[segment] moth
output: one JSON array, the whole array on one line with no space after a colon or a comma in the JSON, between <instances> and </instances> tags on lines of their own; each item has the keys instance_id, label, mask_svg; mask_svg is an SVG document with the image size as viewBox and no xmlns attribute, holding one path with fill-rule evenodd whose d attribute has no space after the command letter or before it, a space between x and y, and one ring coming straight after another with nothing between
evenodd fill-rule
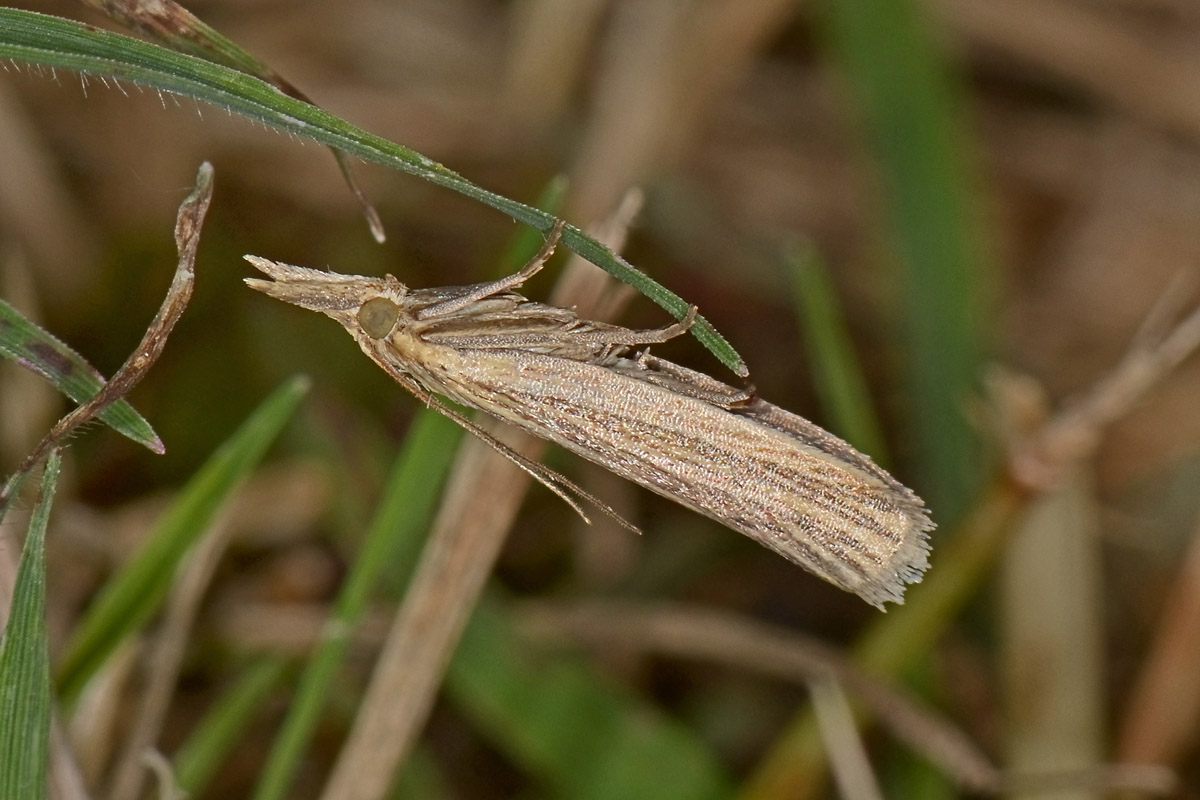
<instances>
[{"instance_id":1,"label":"moth","mask_svg":"<svg viewBox=\"0 0 1200 800\"><path fill-rule=\"evenodd\" d=\"M508 448L437 396L497 417L533 435L558 444L650 490L723 523L880 609L885 601L902 603L905 584L919 581L928 564L927 531L934 528L920 499L863 454L809 421L711 377L651 355L648 348L685 333L696 316L694 306L685 319L658 329L638 330L579 318L574 311L531 301L514 291L542 268L558 243L560 222L537 255L519 271L501 280L464 286L412 290L390 275L381 278L339 274L285 264L250 255L244 258L272 280L246 278L248 286L283 301L327 315L344 326L368 356L410 393L483 439L584 514L574 497L582 498L637 530L566 478Z\"/></svg>"}]
</instances>

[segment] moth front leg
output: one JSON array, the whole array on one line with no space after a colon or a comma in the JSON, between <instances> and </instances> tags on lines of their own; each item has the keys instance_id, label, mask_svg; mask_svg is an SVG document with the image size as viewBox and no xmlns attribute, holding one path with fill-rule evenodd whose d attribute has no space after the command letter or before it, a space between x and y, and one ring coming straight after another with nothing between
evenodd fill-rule
<instances>
[{"instance_id":1,"label":"moth front leg","mask_svg":"<svg viewBox=\"0 0 1200 800\"><path fill-rule=\"evenodd\" d=\"M474 303L492 296L506 292L519 286L542 269L555 250L565 224L562 220L557 220L538 253L517 272L498 280L479 284L472 286L467 293L427 306L416 313L417 319L427 319L452 314Z\"/></svg>"}]
</instances>

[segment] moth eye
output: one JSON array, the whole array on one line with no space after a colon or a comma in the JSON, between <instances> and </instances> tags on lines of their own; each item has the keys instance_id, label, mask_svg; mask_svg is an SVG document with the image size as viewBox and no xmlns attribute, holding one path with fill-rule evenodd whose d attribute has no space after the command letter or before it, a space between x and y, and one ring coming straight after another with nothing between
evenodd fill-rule
<instances>
[{"instance_id":1,"label":"moth eye","mask_svg":"<svg viewBox=\"0 0 1200 800\"><path fill-rule=\"evenodd\" d=\"M358 321L364 332L373 339L381 339L390 334L398 318L399 308L394 302L382 297L376 297L365 302L360 308L357 314Z\"/></svg>"}]
</instances>

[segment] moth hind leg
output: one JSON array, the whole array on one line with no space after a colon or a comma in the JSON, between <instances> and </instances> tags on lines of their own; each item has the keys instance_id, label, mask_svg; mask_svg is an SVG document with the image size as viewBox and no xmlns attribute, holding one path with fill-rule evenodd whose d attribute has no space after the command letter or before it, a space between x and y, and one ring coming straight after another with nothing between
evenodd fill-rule
<instances>
[{"instance_id":1,"label":"moth hind leg","mask_svg":"<svg viewBox=\"0 0 1200 800\"><path fill-rule=\"evenodd\" d=\"M656 334L661 338L652 340L648 339L640 343L647 344L662 343L687 333L694 325L698 315L698 306L691 304L683 318L661 328L640 332L647 334Z\"/></svg>"},{"instance_id":2,"label":"moth hind leg","mask_svg":"<svg viewBox=\"0 0 1200 800\"><path fill-rule=\"evenodd\" d=\"M740 389L723 383L709 376L651 355L647 352L643 352L621 371L639 380L658 385L680 394L698 399L728 411L736 411L749 409L759 402L758 392L754 384L747 384Z\"/></svg>"},{"instance_id":3,"label":"moth hind leg","mask_svg":"<svg viewBox=\"0 0 1200 800\"><path fill-rule=\"evenodd\" d=\"M684 334L694 325L698 311L697 306L691 304L683 319L660 328L646 329L634 329L611 325L601 325L581 321L579 328L571 332L571 336L578 341L592 342L609 346L605 353L605 358L626 348L665 343Z\"/></svg>"},{"instance_id":4,"label":"moth hind leg","mask_svg":"<svg viewBox=\"0 0 1200 800\"><path fill-rule=\"evenodd\" d=\"M633 533L641 534L641 530L630 522L601 500L564 476L550 469L539 462L529 458L500 441L479 425L445 404L428 392L416 381L396 378L402 385L430 407L453 421L520 468L563 500L587 523L592 523L578 500L585 501Z\"/></svg>"}]
</instances>

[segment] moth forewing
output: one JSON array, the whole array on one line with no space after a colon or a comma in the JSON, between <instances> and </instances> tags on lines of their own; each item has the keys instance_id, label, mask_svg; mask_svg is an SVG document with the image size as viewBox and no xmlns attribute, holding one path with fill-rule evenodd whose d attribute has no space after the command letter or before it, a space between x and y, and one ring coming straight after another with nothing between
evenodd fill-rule
<instances>
[{"instance_id":1,"label":"moth forewing","mask_svg":"<svg viewBox=\"0 0 1200 800\"><path fill-rule=\"evenodd\" d=\"M477 434L569 502L568 490L612 512L561 476L511 451L431 396L443 395L506 421L531 434L556 443L651 490L727 525L874 605L902 601L905 584L918 581L929 562L926 532L933 527L919 498L850 445L800 417L710 377L649 355L644 348L684 332L691 318L657 330L642 331L579 319L572 311L532 302L511 290L540 268L553 248L553 235L536 259L511 277L482 285L411 291L390 275L382 279L322 272L246 256L274 281L247 279L248 284L274 297L325 314L340 322L374 361L411 392Z\"/></svg>"},{"instance_id":2,"label":"moth forewing","mask_svg":"<svg viewBox=\"0 0 1200 800\"><path fill-rule=\"evenodd\" d=\"M744 411L729 411L712 403L595 364L517 350L465 351L452 361L440 390L538 436L555 442L647 488L724 523L873 604L901 601L904 584L917 579L928 563L924 532L930 526L919 501L861 455L853 462L830 453L831 436L807 440L778 423L804 421L758 399ZM596 401L597 383L607 392L603 402ZM512 374L522 375L521 385L513 386ZM766 416L777 424L766 424L755 415Z\"/></svg>"}]
</instances>

